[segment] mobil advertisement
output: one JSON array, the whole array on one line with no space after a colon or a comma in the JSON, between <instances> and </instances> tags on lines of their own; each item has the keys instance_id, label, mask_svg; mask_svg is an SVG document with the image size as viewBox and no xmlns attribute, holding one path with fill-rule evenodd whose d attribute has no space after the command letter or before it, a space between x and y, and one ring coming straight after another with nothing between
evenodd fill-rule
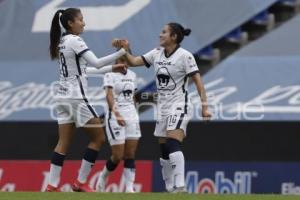
<instances>
[{"instance_id":1,"label":"mobil advertisement","mask_svg":"<svg viewBox=\"0 0 300 200\"><path fill-rule=\"evenodd\" d=\"M271 193L286 194L300 194L300 175L299 171L300 167L300 163L254 162L204 162L188 161L185 168L186 186L189 193L194 193L233 194ZM164 190L164 184L161 175L161 168L159 162L154 162L153 167L153 191L159 192Z\"/></svg>"},{"instance_id":2,"label":"mobil advertisement","mask_svg":"<svg viewBox=\"0 0 300 200\"><path fill-rule=\"evenodd\" d=\"M17 191L45 191L48 181L50 162L48 161L8 161L0 160L0 191L6 191L10 192ZM135 191L140 192L148 192L152 191L152 161L136 161L136 180L134 186ZM65 161L60 182L59 189L64 192L71 192L71 184L76 180L81 161ZM106 192L123 192L125 189L125 184L122 176L123 166L122 161L117 168L109 177L106 186ZM105 164L105 161L97 161L88 179L89 186L95 188L96 183L99 173Z\"/></svg>"},{"instance_id":3,"label":"mobil advertisement","mask_svg":"<svg viewBox=\"0 0 300 200\"><path fill-rule=\"evenodd\" d=\"M186 186L189 193L193 193L200 194L204 193L221 194L249 194L258 193L295 194L300 195L300 163L258 162L208 162L186 161ZM0 160L0 191L44 191L48 181L50 161L26 161ZM136 161L136 179L134 187L136 192L164 192L164 184L161 175L161 168L158 161ZM60 182L59 189L65 192L71 192L71 185L77 176L81 161L72 161L66 160L64 166ZM109 176L106 186L106 192L123 192L125 188L123 176L122 178L123 163L120 163L115 172ZM88 179L89 185L94 188L100 171L105 164L105 161L97 161Z\"/></svg>"}]
</instances>

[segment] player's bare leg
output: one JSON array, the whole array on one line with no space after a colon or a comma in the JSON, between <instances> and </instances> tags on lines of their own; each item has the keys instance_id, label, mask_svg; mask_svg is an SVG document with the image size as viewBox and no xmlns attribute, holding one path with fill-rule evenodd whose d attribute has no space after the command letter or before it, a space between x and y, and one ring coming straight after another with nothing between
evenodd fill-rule
<instances>
[{"instance_id":1,"label":"player's bare leg","mask_svg":"<svg viewBox=\"0 0 300 200\"><path fill-rule=\"evenodd\" d=\"M50 168L49 179L48 185L46 189L46 191L50 192L53 191L58 191L58 184L59 186L61 172L65 157L65 156L74 136L75 128L75 124L73 123L69 123L67 124L60 124L59 127L59 139L57 144L54 150L54 152L52 156Z\"/></svg>"},{"instance_id":2,"label":"player's bare leg","mask_svg":"<svg viewBox=\"0 0 300 200\"><path fill-rule=\"evenodd\" d=\"M98 155L98 152L100 149L105 140L105 137L103 129L101 127L101 122L99 118L91 118L87 123L87 125L91 125L84 128L86 133L89 137L90 141L86 150L84 154L79 172L77 179L73 185L72 186L72 187L74 191L83 192L93 192L93 190L88 186L87 182L87 178L91 171L94 165Z\"/></svg>"},{"instance_id":3,"label":"player's bare leg","mask_svg":"<svg viewBox=\"0 0 300 200\"><path fill-rule=\"evenodd\" d=\"M112 152L112 156L110 158L106 163L102 170L99 174L98 179L96 185L96 191L101 192L105 192L105 185L107 181L107 179L110 173L111 173L115 170L119 163L123 158L124 152L124 144L119 144L121 145L112 145L111 148Z\"/></svg>"},{"instance_id":4,"label":"player's bare leg","mask_svg":"<svg viewBox=\"0 0 300 200\"><path fill-rule=\"evenodd\" d=\"M123 177L124 176L125 178L125 186L126 184L125 192L132 193L136 192L134 190L133 184L134 185L136 171L135 164L135 154L138 144L138 140L136 139L127 139L125 143L124 163Z\"/></svg>"}]
</instances>

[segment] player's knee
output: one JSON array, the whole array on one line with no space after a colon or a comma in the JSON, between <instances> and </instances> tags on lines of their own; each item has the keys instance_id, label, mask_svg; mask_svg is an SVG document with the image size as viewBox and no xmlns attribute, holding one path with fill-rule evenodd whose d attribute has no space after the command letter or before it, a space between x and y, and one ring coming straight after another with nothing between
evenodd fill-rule
<instances>
[{"instance_id":1,"label":"player's knee","mask_svg":"<svg viewBox=\"0 0 300 200\"><path fill-rule=\"evenodd\" d=\"M134 159L136 150L134 147L129 147L128 149L128 145L125 149L124 155L124 159Z\"/></svg>"},{"instance_id":2,"label":"player's knee","mask_svg":"<svg viewBox=\"0 0 300 200\"><path fill-rule=\"evenodd\" d=\"M95 139L91 139L91 143L92 143L96 146L100 148L104 143L106 141L102 138L93 138Z\"/></svg>"},{"instance_id":3,"label":"player's knee","mask_svg":"<svg viewBox=\"0 0 300 200\"><path fill-rule=\"evenodd\" d=\"M107 167L108 171L114 171L117 167L119 163L114 161L114 159L113 161L111 157L108 161L107 159L106 165L106 169Z\"/></svg>"},{"instance_id":4,"label":"player's knee","mask_svg":"<svg viewBox=\"0 0 300 200\"><path fill-rule=\"evenodd\" d=\"M166 144L165 144L169 154L179 151L181 151L181 142L177 140L172 138L168 138L166 141Z\"/></svg>"},{"instance_id":5,"label":"player's knee","mask_svg":"<svg viewBox=\"0 0 300 200\"><path fill-rule=\"evenodd\" d=\"M119 163L122 159L123 161L123 154L119 153L114 153L112 156L112 161L115 163Z\"/></svg>"},{"instance_id":6,"label":"player's knee","mask_svg":"<svg viewBox=\"0 0 300 200\"><path fill-rule=\"evenodd\" d=\"M124 159L134 159L135 156L135 152L133 151L125 151Z\"/></svg>"},{"instance_id":7,"label":"player's knee","mask_svg":"<svg viewBox=\"0 0 300 200\"><path fill-rule=\"evenodd\" d=\"M62 154L66 154L69 147L71 143L71 141L68 141L59 139L59 140L54 150L54 151L58 152Z\"/></svg>"}]
</instances>

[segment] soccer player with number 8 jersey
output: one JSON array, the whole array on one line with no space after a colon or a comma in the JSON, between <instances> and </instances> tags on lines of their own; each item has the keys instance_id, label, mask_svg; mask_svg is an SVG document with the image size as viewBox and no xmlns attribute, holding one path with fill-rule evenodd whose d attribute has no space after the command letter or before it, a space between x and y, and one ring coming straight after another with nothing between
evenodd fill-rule
<instances>
[{"instance_id":1,"label":"soccer player with number 8 jersey","mask_svg":"<svg viewBox=\"0 0 300 200\"><path fill-rule=\"evenodd\" d=\"M59 139L54 151L51 161L48 185L45 191L58 191L61 171L67 151L75 132L75 127L84 127L85 131L90 138L90 142L83 157L77 178L74 182L72 186L73 191L89 192L94 191L87 185L87 178L97 157L99 150L105 139L104 133L101 127L101 122L94 108L89 102L86 92L87 92L86 66L89 65L99 69L103 73L114 71L126 71L125 65L121 64L105 66L125 54L125 49L120 49L119 51L105 57L97 58L91 50L87 46L83 39L79 35L83 32L85 24L80 10L75 8L69 8L65 10L58 10L53 17L50 33L50 58L59 60L60 74L59 82L54 86L54 97L56 102L55 107L59 129ZM61 26L66 30L62 35Z\"/></svg>"}]
</instances>

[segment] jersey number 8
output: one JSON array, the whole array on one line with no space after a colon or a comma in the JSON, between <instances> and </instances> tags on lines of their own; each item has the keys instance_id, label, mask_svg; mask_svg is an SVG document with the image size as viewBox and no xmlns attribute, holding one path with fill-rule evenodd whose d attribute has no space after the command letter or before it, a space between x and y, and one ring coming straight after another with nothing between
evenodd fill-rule
<instances>
[{"instance_id":1,"label":"jersey number 8","mask_svg":"<svg viewBox=\"0 0 300 200\"><path fill-rule=\"evenodd\" d=\"M60 53L60 58L61 66L61 70L64 77L68 77L68 70L67 69L66 60L63 54L64 53Z\"/></svg>"}]
</instances>

